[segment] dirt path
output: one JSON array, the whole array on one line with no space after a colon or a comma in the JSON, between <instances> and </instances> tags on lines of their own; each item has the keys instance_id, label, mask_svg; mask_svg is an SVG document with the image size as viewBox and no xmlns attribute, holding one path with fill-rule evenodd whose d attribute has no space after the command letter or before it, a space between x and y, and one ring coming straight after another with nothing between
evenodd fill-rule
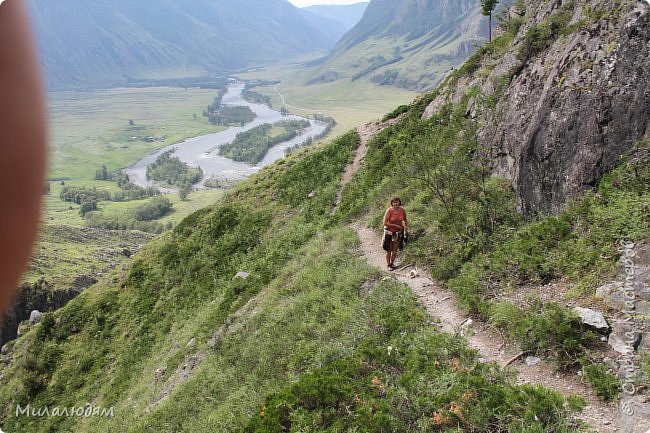
<instances>
[{"instance_id":1,"label":"dirt path","mask_svg":"<svg viewBox=\"0 0 650 433\"><path fill-rule=\"evenodd\" d=\"M398 264L398 271L389 273L402 283L407 284L425 307L430 316L437 322L442 331L464 335L470 346L480 352L481 359L487 362L494 361L503 366L507 364L516 371L519 384L538 384L557 391L566 396L576 394L583 396L588 405L578 417L590 425L600 433L617 433L617 407L613 404L605 404L595 395L591 388L582 383L579 376L557 372L553 366L545 360L541 360L535 365L527 366L525 354L512 361L521 351L513 346L495 330L482 323L472 322L460 308L456 296L451 292L441 287L430 278L425 271L412 266L402 269ZM380 235L361 222L356 222L350 226L358 235L361 242L361 250L368 262L382 270L386 270L385 254L380 245ZM349 180L358 168L367 148L368 141L386 125L375 123L360 127L361 143L354 161L342 178Z\"/></svg>"},{"instance_id":2,"label":"dirt path","mask_svg":"<svg viewBox=\"0 0 650 433\"><path fill-rule=\"evenodd\" d=\"M357 130L361 138L361 143L355 152L353 161L346 168L342 176L336 198L334 207L332 210L332 214L336 211L341 199L342 188L349 182L360 167L363 159L366 156L368 148L368 143L372 137L385 128L398 122L401 118L401 116L384 122L375 122L369 123L357 128Z\"/></svg>"}]
</instances>

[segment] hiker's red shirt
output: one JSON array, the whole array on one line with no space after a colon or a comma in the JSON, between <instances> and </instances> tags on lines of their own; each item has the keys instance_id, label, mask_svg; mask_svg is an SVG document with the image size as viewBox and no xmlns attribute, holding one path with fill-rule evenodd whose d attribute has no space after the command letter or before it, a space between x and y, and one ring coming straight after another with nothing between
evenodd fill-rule
<instances>
[{"instance_id":1,"label":"hiker's red shirt","mask_svg":"<svg viewBox=\"0 0 650 433\"><path fill-rule=\"evenodd\" d=\"M406 215L404 208L400 207L396 210L391 207L387 209L387 217L384 222L384 223L391 232L398 232L404 230L404 222ZM387 225L386 223L394 224L400 226L399 229L395 227Z\"/></svg>"}]
</instances>

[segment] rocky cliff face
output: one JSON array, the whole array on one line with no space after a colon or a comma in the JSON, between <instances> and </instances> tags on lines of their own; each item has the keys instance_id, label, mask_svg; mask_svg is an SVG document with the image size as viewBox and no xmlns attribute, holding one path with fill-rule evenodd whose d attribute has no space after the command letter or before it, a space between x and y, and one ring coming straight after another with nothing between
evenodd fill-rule
<instances>
[{"instance_id":1,"label":"rocky cliff face","mask_svg":"<svg viewBox=\"0 0 650 433\"><path fill-rule=\"evenodd\" d=\"M567 200L592 186L643 138L649 136L650 99L650 3L640 0L621 0L577 1L555 0L535 1L519 2L510 12L510 41L506 32L501 40L509 44L502 52L497 45L480 50L470 75L461 70L449 77L440 94L427 108L423 117L429 117L446 102L460 102L472 88L480 89L481 96L468 98L468 116L477 117L481 125L479 136L481 143L490 149L494 162L494 173L511 179L521 211L528 215L557 212ZM511 30L516 19L522 24L516 31ZM489 97L499 102L487 103Z\"/></svg>"}]
</instances>

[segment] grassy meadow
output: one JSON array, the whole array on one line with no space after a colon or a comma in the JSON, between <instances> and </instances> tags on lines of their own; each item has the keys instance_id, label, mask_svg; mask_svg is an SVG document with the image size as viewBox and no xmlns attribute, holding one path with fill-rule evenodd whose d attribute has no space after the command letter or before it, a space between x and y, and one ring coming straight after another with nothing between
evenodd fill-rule
<instances>
[{"instance_id":1,"label":"grassy meadow","mask_svg":"<svg viewBox=\"0 0 650 433\"><path fill-rule=\"evenodd\" d=\"M327 83L322 83L307 84L309 77L303 66L295 64L270 67L262 71L253 72L237 75L242 79L276 79L282 81L274 87L260 87L253 89L257 92L269 96L275 109L279 109L284 105L294 114L301 115L309 115L315 113L320 113L336 118L337 126L333 129L332 138L340 135L351 129L368 122L379 119L399 105L409 103L418 95L414 92L390 86L380 86L364 80L352 81L348 78ZM280 95L284 96L284 103Z\"/></svg>"},{"instance_id":2,"label":"grassy meadow","mask_svg":"<svg viewBox=\"0 0 650 433\"><path fill-rule=\"evenodd\" d=\"M50 94L49 102L50 142L50 164L49 177L82 180L94 179L96 170L104 163L109 171L125 167L135 162L149 151L181 141L186 138L221 131L223 127L212 125L202 115L203 109L213 101L218 91L211 89L154 88L137 89L123 88L89 92L59 92ZM141 139L148 137L158 137L152 142Z\"/></svg>"},{"instance_id":3,"label":"grassy meadow","mask_svg":"<svg viewBox=\"0 0 650 433\"><path fill-rule=\"evenodd\" d=\"M76 204L62 201L59 197L59 193L62 187L58 182L51 182L51 193L43 197L43 224L62 224L80 227L84 225L84 220L79 211L80 206ZM219 189L209 189L190 193L186 200L181 200L178 194L170 194L166 196L173 204L172 210L158 221L164 224L170 222L176 226L183 218L202 207L217 201L223 196L224 191ZM117 202L109 201L102 201L98 206L98 210L109 216L124 215L151 199L146 199ZM97 188L98 190L117 191L117 185L113 182L93 180L91 181L67 182L66 185L83 185Z\"/></svg>"}]
</instances>

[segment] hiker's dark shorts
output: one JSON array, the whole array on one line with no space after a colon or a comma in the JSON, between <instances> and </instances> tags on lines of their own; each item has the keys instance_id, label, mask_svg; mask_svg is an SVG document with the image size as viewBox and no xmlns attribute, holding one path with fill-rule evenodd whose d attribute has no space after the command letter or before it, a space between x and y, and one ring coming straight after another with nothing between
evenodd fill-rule
<instances>
[{"instance_id":1,"label":"hiker's dark shorts","mask_svg":"<svg viewBox=\"0 0 650 433\"><path fill-rule=\"evenodd\" d=\"M403 233L401 230L400 232L389 234L385 232L383 239L382 246L383 249L388 252L392 250L392 245L394 235L395 236L397 236L399 240L398 249L402 249L403 241Z\"/></svg>"}]
</instances>

